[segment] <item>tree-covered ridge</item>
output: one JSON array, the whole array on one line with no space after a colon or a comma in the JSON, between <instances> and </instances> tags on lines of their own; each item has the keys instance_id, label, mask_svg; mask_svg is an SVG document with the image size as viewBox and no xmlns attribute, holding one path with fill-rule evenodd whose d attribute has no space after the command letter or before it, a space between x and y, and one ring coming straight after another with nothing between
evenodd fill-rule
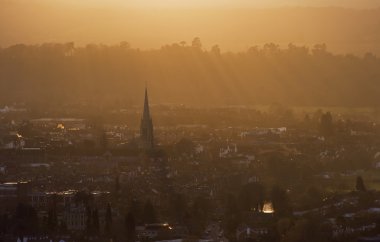
<instances>
[{"instance_id":1,"label":"tree-covered ridge","mask_svg":"<svg viewBox=\"0 0 380 242\"><path fill-rule=\"evenodd\" d=\"M121 102L127 104L140 103L142 89L148 83L154 103L182 103L195 105L266 104L277 102L292 105L330 105L353 106L378 106L380 91L380 59L370 53L362 57L351 55L337 55L328 51L326 45L319 44L312 47L298 46L291 44L284 50L274 43L251 47L247 51L235 53L223 51L216 45L206 51L198 37L189 44L184 41L164 46L160 49L142 50L133 48L126 42L111 46L90 44L83 47L77 47L72 43L59 44L55 43L36 45L16 45L0 49L0 86L2 93L0 99L1 103L20 102L60 103L65 102L91 102L108 103Z\"/></svg>"}]
</instances>

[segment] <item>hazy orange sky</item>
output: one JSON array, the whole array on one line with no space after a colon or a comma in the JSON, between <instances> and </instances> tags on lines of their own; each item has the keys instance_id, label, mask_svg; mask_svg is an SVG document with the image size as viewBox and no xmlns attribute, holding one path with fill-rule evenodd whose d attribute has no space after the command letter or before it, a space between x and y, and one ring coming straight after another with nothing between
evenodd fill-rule
<instances>
[{"instance_id":1,"label":"hazy orange sky","mask_svg":"<svg viewBox=\"0 0 380 242\"><path fill-rule=\"evenodd\" d=\"M137 7L190 7L211 6L215 7L219 6L240 7L246 6L263 7L299 6L337 6L344 7L367 8L379 7L380 1L378 0L1 0L5 2L28 2L41 3L45 2L56 3L87 5L87 6L102 5L114 6L118 7L122 6Z\"/></svg>"},{"instance_id":2,"label":"hazy orange sky","mask_svg":"<svg viewBox=\"0 0 380 242\"><path fill-rule=\"evenodd\" d=\"M199 36L207 49L214 44L219 44L223 50L243 50L253 45L261 45L268 42L273 42L283 45L290 43L310 45L318 43L327 43L330 49L340 52L362 53L370 51L380 54L380 0L0 0L0 46L5 47L17 43L36 44L46 42L64 42L73 41L78 45L93 43L115 44L124 40L130 42L132 47L145 48L158 48L163 45L184 40L190 42L194 37ZM330 6L335 8L325 8Z\"/></svg>"}]
</instances>

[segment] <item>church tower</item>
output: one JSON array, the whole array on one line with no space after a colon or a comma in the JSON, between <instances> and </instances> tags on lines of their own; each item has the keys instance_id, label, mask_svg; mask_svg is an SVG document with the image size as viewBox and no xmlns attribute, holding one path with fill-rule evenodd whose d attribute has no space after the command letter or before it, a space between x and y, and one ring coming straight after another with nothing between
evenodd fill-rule
<instances>
[{"instance_id":1,"label":"church tower","mask_svg":"<svg viewBox=\"0 0 380 242\"><path fill-rule=\"evenodd\" d=\"M147 88L146 87L145 92L144 109L141 121L140 130L140 136L141 144L143 149L153 149L154 145L153 126L152 118L151 118L150 114L148 96Z\"/></svg>"}]
</instances>

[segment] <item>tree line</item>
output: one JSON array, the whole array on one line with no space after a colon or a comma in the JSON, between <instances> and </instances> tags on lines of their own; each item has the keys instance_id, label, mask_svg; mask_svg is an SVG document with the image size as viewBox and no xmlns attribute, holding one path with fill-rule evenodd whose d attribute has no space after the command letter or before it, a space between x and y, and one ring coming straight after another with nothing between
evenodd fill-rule
<instances>
[{"instance_id":1,"label":"tree line","mask_svg":"<svg viewBox=\"0 0 380 242\"><path fill-rule=\"evenodd\" d=\"M329 52L326 45L320 44L310 47L289 44L287 48L271 43L260 46L253 46L242 52L224 52L217 44L210 49L203 48L200 38L195 38L191 43L181 42L163 46L159 49L143 50L133 48L126 41L116 45L91 44L76 47L74 43L47 43L39 45L29 45L19 44L0 49L0 87L3 91L0 99L0 103L7 104L14 102L36 103L40 105L67 103L124 104L124 105L140 103L143 89L147 83L154 103L181 103L197 105L268 104L276 102L291 105L377 106L380 92L380 59L371 53L360 56L350 55L339 55Z\"/></svg>"}]
</instances>

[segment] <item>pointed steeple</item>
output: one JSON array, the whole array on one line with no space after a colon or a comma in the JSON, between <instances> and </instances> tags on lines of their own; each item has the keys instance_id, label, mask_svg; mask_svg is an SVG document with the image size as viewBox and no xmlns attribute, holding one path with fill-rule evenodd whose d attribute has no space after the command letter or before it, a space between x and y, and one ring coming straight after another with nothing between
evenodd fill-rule
<instances>
[{"instance_id":1,"label":"pointed steeple","mask_svg":"<svg viewBox=\"0 0 380 242\"><path fill-rule=\"evenodd\" d=\"M150 115L149 105L148 94L147 88L145 88L145 92L144 107L140 128L140 138L142 143L142 147L145 149L152 149L154 146L153 125L152 119Z\"/></svg>"},{"instance_id":2,"label":"pointed steeple","mask_svg":"<svg viewBox=\"0 0 380 242\"><path fill-rule=\"evenodd\" d=\"M148 92L146 87L145 89L145 95L144 106L143 115L143 119L150 119L150 112L149 107Z\"/></svg>"}]
</instances>

